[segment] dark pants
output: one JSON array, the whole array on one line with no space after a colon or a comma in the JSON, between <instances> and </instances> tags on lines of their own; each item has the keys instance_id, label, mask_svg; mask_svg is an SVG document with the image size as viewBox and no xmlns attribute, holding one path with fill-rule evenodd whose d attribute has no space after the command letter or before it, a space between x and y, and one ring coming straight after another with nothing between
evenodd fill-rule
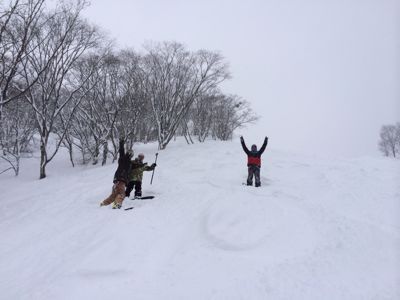
<instances>
[{"instance_id":1,"label":"dark pants","mask_svg":"<svg viewBox=\"0 0 400 300\"><path fill-rule=\"evenodd\" d=\"M248 172L247 185L252 185L253 177L254 175L255 179L255 186L257 187L261 186L260 177L260 167L255 165L249 165L248 168Z\"/></svg>"},{"instance_id":2,"label":"dark pants","mask_svg":"<svg viewBox=\"0 0 400 300\"><path fill-rule=\"evenodd\" d=\"M133 195L141 197L142 195L142 182L140 181L130 181L127 186L125 194L126 194L126 197L129 197L132 190L135 188L135 194Z\"/></svg>"}]
</instances>

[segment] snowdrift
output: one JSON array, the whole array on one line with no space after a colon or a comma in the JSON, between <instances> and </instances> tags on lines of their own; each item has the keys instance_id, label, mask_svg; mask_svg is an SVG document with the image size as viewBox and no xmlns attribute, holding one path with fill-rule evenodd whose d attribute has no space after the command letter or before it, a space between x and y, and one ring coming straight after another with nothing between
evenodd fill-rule
<instances>
[{"instance_id":1,"label":"snowdrift","mask_svg":"<svg viewBox=\"0 0 400 300\"><path fill-rule=\"evenodd\" d=\"M246 178L246 158L238 142L210 142L189 146L177 141L160 153L153 184L149 186L151 172L144 173L143 195L156 195L152 200L124 200L123 207L135 207L128 211L98 206L109 194L116 165L71 168L66 157L61 156L49 166L48 179L37 181L38 158L24 160L20 178L0 176L0 228L1 232L0 263L0 299L260 299L400 299L400 214L399 161L381 158L339 159L324 159L281 152L267 148L263 156L262 188L248 187L242 184ZM156 149L155 144L139 145L135 150L146 154L145 160L152 162Z\"/></svg>"}]
</instances>

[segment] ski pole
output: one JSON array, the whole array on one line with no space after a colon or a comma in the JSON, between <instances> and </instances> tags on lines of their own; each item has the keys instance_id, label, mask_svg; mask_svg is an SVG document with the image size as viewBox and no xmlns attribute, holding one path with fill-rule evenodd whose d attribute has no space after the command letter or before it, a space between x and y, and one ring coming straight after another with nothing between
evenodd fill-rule
<instances>
[{"instance_id":1,"label":"ski pole","mask_svg":"<svg viewBox=\"0 0 400 300\"><path fill-rule=\"evenodd\" d=\"M151 184L150 182L151 185L153 180L154 174L155 169L153 169L151 180ZM156 164L158 156L158 153L154 154L156 155L155 161L155 165Z\"/></svg>"}]
</instances>

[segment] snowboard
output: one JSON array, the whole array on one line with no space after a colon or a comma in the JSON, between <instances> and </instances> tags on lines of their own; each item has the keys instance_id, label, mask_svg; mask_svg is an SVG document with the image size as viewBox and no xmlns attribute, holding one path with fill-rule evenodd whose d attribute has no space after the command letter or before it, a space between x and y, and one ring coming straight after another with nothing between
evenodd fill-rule
<instances>
[{"instance_id":1,"label":"snowboard","mask_svg":"<svg viewBox=\"0 0 400 300\"><path fill-rule=\"evenodd\" d=\"M143 197L138 197L132 198L129 200L143 200L152 199L156 197L154 196L141 196ZM131 210L135 207L127 207L129 208L125 208L124 210Z\"/></svg>"},{"instance_id":2,"label":"snowboard","mask_svg":"<svg viewBox=\"0 0 400 300\"><path fill-rule=\"evenodd\" d=\"M132 200L146 200L155 198L155 196L143 196L141 197L136 197L129 199Z\"/></svg>"}]
</instances>

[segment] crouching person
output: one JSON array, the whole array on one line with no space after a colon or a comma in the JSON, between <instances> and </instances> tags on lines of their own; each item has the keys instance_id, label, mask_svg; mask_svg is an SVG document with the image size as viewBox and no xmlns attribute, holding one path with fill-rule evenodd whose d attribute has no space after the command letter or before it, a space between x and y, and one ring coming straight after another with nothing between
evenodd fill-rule
<instances>
[{"instance_id":1,"label":"crouching person","mask_svg":"<svg viewBox=\"0 0 400 300\"><path fill-rule=\"evenodd\" d=\"M100 203L100 206L104 206L113 203L112 209L117 209L121 208L123 201L125 197L126 184L128 183L131 170L131 161L133 152L129 151L125 154L124 144L124 140L120 138L119 148L119 152L118 167L115 173L113 183L112 191L111 195Z\"/></svg>"},{"instance_id":2,"label":"crouching person","mask_svg":"<svg viewBox=\"0 0 400 300\"><path fill-rule=\"evenodd\" d=\"M125 193L126 197L129 197L134 187L135 189L134 197L139 199L142 195L142 186L143 172L146 171L153 171L156 166L155 162L150 166L143 162L144 158L144 157L143 153L139 154L137 158L131 162L131 171L128 185Z\"/></svg>"}]
</instances>

